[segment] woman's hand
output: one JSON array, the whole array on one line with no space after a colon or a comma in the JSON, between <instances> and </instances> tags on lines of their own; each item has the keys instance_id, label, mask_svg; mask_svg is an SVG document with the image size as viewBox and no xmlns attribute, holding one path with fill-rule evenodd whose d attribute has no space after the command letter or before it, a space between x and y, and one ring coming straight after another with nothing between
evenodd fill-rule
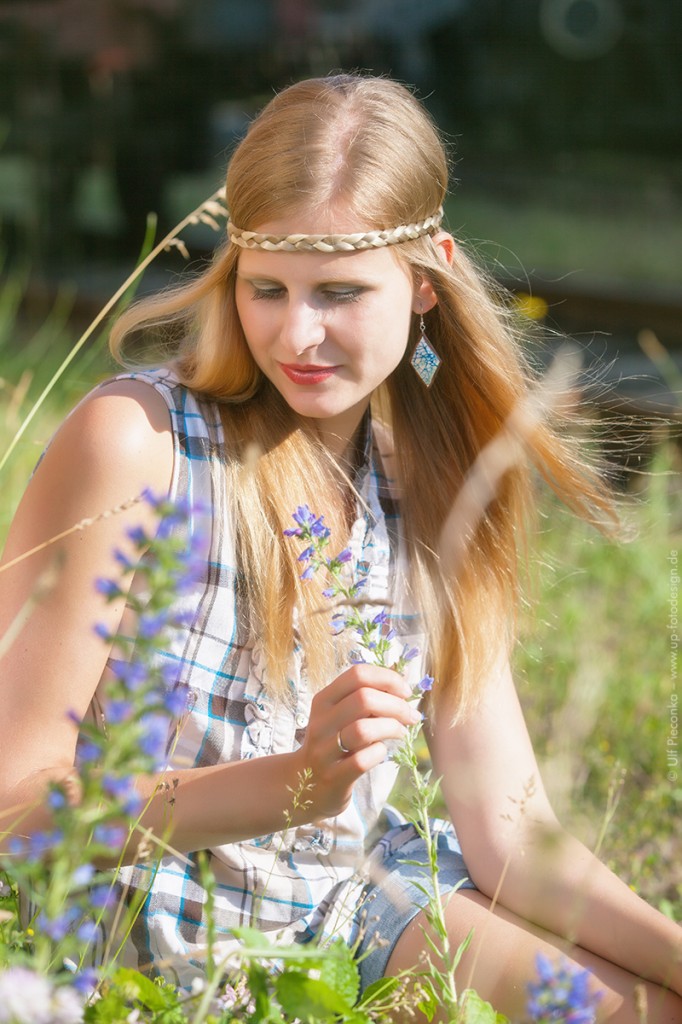
<instances>
[{"instance_id":1,"label":"woman's hand","mask_svg":"<svg viewBox=\"0 0 682 1024\"><path fill-rule=\"evenodd\" d=\"M354 784L362 775L382 762L387 756L387 741L404 739L408 726L416 724L422 719L419 711L408 703L411 691L407 683L393 670L368 664L357 664L346 670L312 699L310 718L303 744L295 756L299 759L301 776L307 770L311 776L311 784L306 796L311 802L306 811L306 819L333 816L343 811L350 801Z\"/></svg>"}]
</instances>

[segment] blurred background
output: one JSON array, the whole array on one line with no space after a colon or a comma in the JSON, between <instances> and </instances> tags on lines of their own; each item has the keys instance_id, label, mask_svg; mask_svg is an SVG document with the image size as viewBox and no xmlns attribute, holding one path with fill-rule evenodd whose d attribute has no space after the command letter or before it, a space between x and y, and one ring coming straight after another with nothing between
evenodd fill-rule
<instances>
[{"instance_id":1,"label":"blurred background","mask_svg":"<svg viewBox=\"0 0 682 1024\"><path fill-rule=\"evenodd\" d=\"M185 193L221 179L226 158L253 113L279 88L296 79L340 69L364 68L413 84L453 143L464 207L452 213L466 229L478 225L466 203L487 196L512 212L536 198L564 211L650 215L662 222L679 212L682 171L682 5L662 0L149 0L0 0L0 207L7 249L29 258L36 267L135 254L148 210L156 210L165 224L177 218ZM676 284L678 266L648 267L632 253L623 267L601 266L602 276L636 275ZM643 240L632 238L628 249L637 250Z\"/></svg>"}]
</instances>

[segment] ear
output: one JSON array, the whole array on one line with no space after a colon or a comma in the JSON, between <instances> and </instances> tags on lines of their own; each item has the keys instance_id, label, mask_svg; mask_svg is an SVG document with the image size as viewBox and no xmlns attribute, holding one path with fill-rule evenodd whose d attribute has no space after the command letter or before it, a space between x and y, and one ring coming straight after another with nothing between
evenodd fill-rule
<instances>
[{"instance_id":1,"label":"ear","mask_svg":"<svg viewBox=\"0 0 682 1024\"><path fill-rule=\"evenodd\" d=\"M454 258L456 246L455 240L453 236L447 232L441 231L432 236L432 241L436 249L440 259L449 266L452 266Z\"/></svg>"},{"instance_id":2,"label":"ear","mask_svg":"<svg viewBox=\"0 0 682 1024\"><path fill-rule=\"evenodd\" d=\"M422 277L415 290L412 310L421 314L433 308L437 303L438 299L432 284L426 277ZM446 232L439 232L431 237L438 256L446 265L451 266L454 258L456 244L453 236Z\"/></svg>"}]
</instances>

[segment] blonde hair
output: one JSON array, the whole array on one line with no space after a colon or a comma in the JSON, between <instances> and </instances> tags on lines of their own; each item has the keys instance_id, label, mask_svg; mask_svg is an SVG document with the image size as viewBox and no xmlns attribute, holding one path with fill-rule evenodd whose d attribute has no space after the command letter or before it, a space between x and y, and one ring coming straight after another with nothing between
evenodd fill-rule
<instances>
[{"instance_id":1,"label":"blonde hair","mask_svg":"<svg viewBox=\"0 0 682 1024\"><path fill-rule=\"evenodd\" d=\"M428 636L429 671L438 679L433 696L445 695L461 714L474 703L482 676L502 644L510 644L518 587L517 562L527 514L535 503L529 466L515 464L504 476L493 500L484 510L455 576L445 570L439 553L447 515L480 451L501 431L534 384L507 312L459 245L450 267L443 263L430 236L395 244L394 251L418 279L428 278L439 301L425 316L428 336L443 361L433 386L427 391L408 363L418 324L401 363L373 397L373 413L390 422L401 497L401 515L410 563L410 586ZM338 668L326 616L313 614L323 603L316 579L301 585L296 546L282 536L294 508L306 502L329 521L341 546L346 528L340 492L350 484L319 441L313 426L295 415L259 371L248 350L235 307L234 284L240 248L227 239L204 274L183 288L142 301L125 313L112 332L112 351L121 360L124 346L140 328L159 328L169 346L166 353L182 383L220 402L226 437L226 484L237 520L241 563L248 568L246 587L250 614L263 638L273 689L284 694L292 640L293 609L299 608L300 632L313 685L322 686ZM340 206L371 232L424 221L443 205L449 173L444 148L426 111L406 88L392 81L351 74L299 82L276 96L258 116L232 157L227 173L226 196L232 222L243 232L307 209L325 214ZM529 461L570 506L585 515L609 513L609 499L598 477L548 423L539 423L525 442Z\"/></svg>"}]
</instances>

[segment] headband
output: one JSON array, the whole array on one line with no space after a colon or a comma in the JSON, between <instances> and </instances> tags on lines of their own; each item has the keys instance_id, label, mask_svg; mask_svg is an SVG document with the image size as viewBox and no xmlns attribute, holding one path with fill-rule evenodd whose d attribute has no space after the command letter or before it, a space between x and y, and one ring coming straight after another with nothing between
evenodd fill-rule
<instances>
[{"instance_id":1,"label":"headband","mask_svg":"<svg viewBox=\"0 0 682 1024\"><path fill-rule=\"evenodd\" d=\"M418 238L436 231L440 225L443 217L443 209L441 206L434 214L419 222L384 230L375 230L350 234L320 235L310 234L267 235L241 229L228 220L227 232L230 242L244 248L252 249L257 248L269 251L311 251L324 253L354 251L374 249L396 244Z\"/></svg>"}]
</instances>

